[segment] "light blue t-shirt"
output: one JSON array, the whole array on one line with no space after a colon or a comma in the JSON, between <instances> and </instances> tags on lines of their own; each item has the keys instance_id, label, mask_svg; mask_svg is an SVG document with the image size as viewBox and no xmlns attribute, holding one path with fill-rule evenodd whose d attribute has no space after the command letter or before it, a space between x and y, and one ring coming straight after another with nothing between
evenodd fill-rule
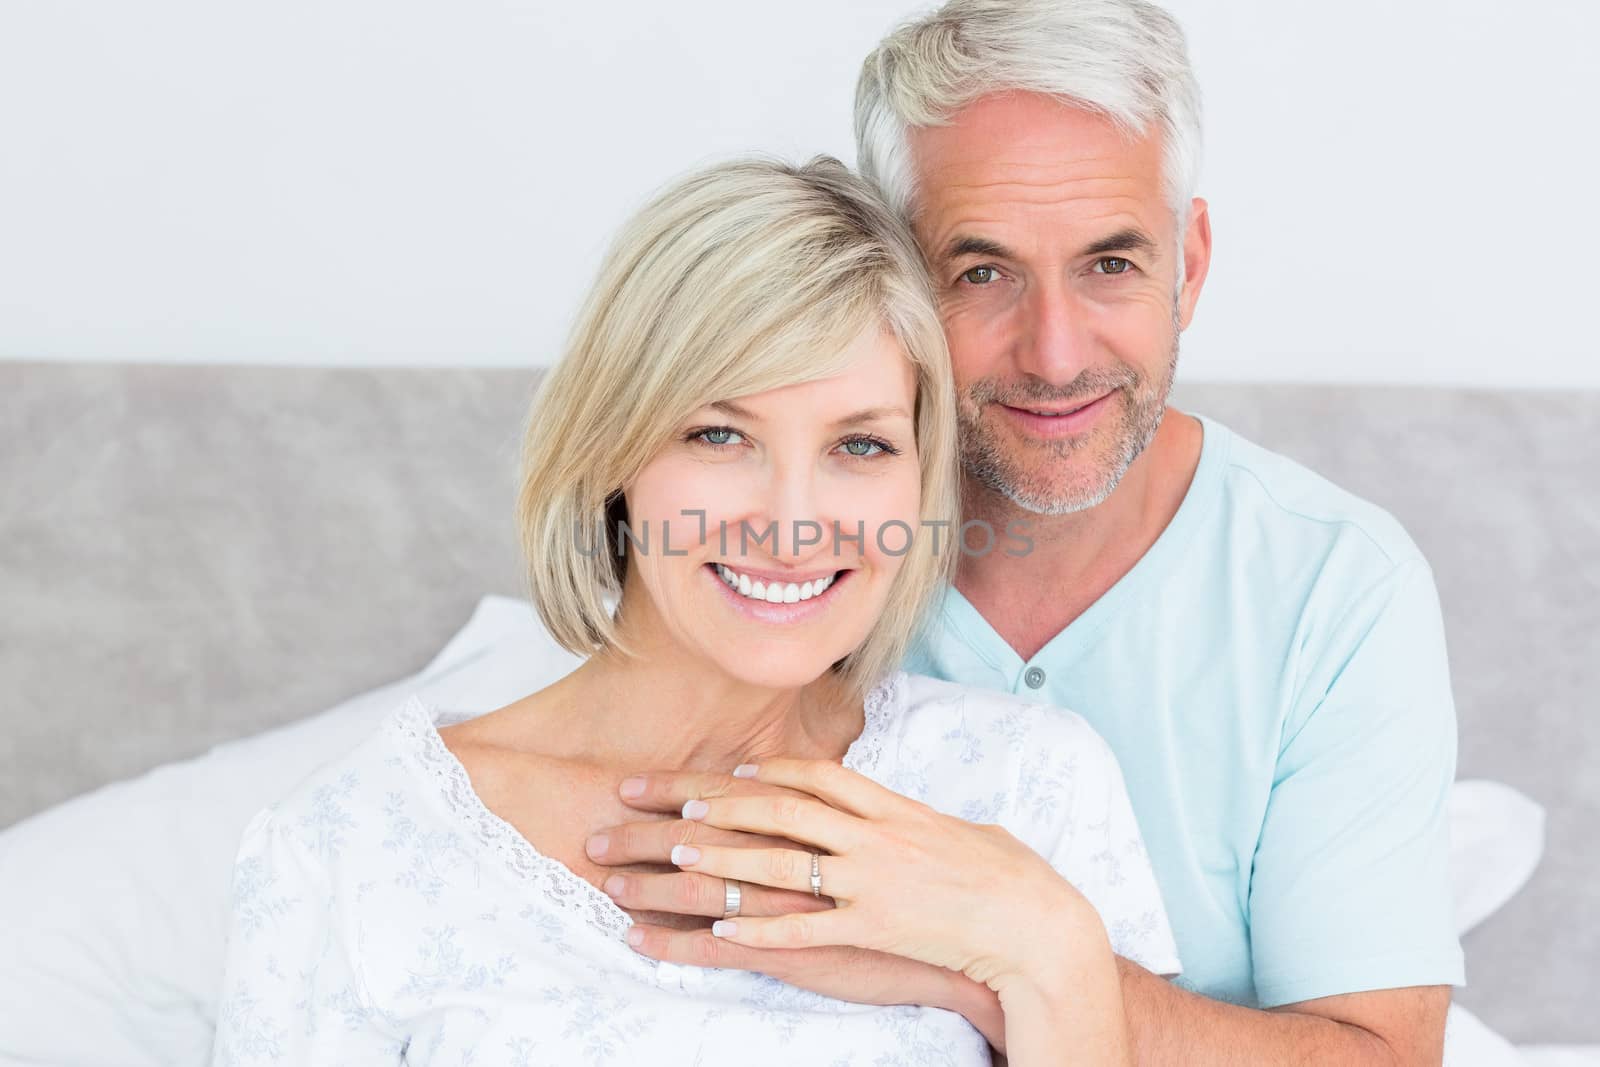
<instances>
[{"instance_id":1,"label":"light blue t-shirt","mask_svg":"<svg viewBox=\"0 0 1600 1067\"><path fill-rule=\"evenodd\" d=\"M1078 712L1105 737L1120 762L1176 935L1185 986L1213 998L1261 1008L1369 989L1463 983L1462 954L1452 925L1446 803L1455 768L1456 735L1441 616L1431 571L1415 545L1391 515L1203 417L1204 444L1193 482L1170 525L1133 569L1031 659L1024 661L957 590L948 589L930 634L908 659L908 669L963 683L1010 691Z\"/></svg>"}]
</instances>

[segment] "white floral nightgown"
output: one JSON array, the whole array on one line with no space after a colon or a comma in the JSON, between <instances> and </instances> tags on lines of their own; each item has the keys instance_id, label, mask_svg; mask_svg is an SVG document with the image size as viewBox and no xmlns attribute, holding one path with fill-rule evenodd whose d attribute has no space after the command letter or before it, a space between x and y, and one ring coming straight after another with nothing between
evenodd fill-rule
<instances>
[{"instance_id":1,"label":"white floral nightgown","mask_svg":"<svg viewBox=\"0 0 1600 1067\"><path fill-rule=\"evenodd\" d=\"M987 1064L987 1042L959 1014L931 1007L862 1005L811 993L757 973L656 962L633 951L623 939L632 918L593 884L536 850L520 833L485 807L435 728L466 718L429 706L413 694L363 745L316 771L288 796L257 814L247 828L235 863L231 926L214 1053L215 1064L367 1065L696 1064L804 1064L808 1067ZM864 728L842 763L896 791L968 820L1001 824L1044 856L1096 906L1117 953L1163 975L1179 971L1175 944L1114 756L1077 715L1018 697L897 672L873 689L866 700Z\"/></svg>"}]
</instances>

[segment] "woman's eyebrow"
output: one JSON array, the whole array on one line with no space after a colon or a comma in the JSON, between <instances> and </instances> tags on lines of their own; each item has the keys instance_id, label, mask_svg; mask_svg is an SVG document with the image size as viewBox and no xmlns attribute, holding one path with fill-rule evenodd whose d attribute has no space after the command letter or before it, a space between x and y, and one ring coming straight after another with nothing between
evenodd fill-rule
<instances>
[{"instance_id":1,"label":"woman's eyebrow","mask_svg":"<svg viewBox=\"0 0 1600 1067\"><path fill-rule=\"evenodd\" d=\"M835 420L829 424L830 428L834 428L849 424L872 421L894 417L911 418L905 408L898 406L878 406L859 410ZM756 414L732 401L720 400L712 402L707 406L732 416L754 422L762 420Z\"/></svg>"},{"instance_id":2,"label":"woman's eyebrow","mask_svg":"<svg viewBox=\"0 0 1600 1067\"><path fill-rule=\"evenodd\" d=\"M744 419L748 421L759 421L759 417L752 412L732 401L724 400L718 400L706 405L709 407L734 417Z\"/></svg>"},{"instance_id":3,"label":"woman's eyebrow","mask_svg":"<svg viewBox=\"0 0 1600 1067\"><path fill-rule=\"evenodd\" d=\"M910 418L909 414L903 407L893 406L884 406L863 409L845 416L834 421L830 426L837 427L855 423L867 422L894 417Z\"/></svg>"}]
</instances>

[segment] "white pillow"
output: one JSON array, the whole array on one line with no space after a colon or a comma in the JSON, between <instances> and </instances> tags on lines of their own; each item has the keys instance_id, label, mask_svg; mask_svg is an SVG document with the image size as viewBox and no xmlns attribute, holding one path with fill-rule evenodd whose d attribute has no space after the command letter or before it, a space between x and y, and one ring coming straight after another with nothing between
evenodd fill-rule
<instances>
[{"instance_id":1,"label":"white pillow","mask_svg":"<svg viewBox=\"0 0 1600 1067\"><path fill-rule=\"evenodd\" d=\"M1446 1022L1443 1061L1443 1067L1527 1067L1526 1062L1515 1046L1493 1031L1460 1005L1452 1003L1449 1008Z\"/></svg>"},{"instance_id":2,"label":"white pillow","mask_svg":"<svg viewBox=\"0 0 1600 1067\"><path fill-rule=\"evenodd\" d=\"M1455 924L1459 935L1467 932L1501 907L1526 884L1541 859L1544 847L1544 808L1508 785L1484 780L1467 780L1456 782L1449 799L1450 843Z\"/></svg>"},{"instance_id":3,"label":"white pillow","mask_svg":"<svg viewBox=\"0 0 1600 1067\"><path fill-rule=\"evenodd\" d=\"M413 690L442 706L482 713L504 705L567 674L581 660L555 645L526 601L493 596L482 599L470 620L421 672L347 701L313 717L252 737L219 745L204 756L159 767L138 778L106 786L40 813L0 833L0 1063L170 1067L208 1063L227 926L232 863L245 824L258 809L287 792L313 769L358 744Z\"/></svg>"},{"instance_id":4,"label":"white pillow","mask_svg":"<svg viewBox=\"0 0 1600 1067\"><path fill-rule=\"evenodd\" d=\"M286 727L218 746L209 753L73 799L0 833L0 1029L0 1062L164 1067L208 1063L227 924L229 883L238 842L248 818L321 764L355 746L412 690L445 708L482 713L556 681L581 661L554 644L526 601L489 595L480 602L471 620L422 671ZM1496 782L1459 782L1451 794L1452 854L1458 930L1463 931L1500 906L1525 883L1543 850L1543 809L1515 791ZM1456 1047L1485 1047L1486 1029L1475 1020L1453 1024Z\"/></svg>"},{"instance_id":5,"label":"white pillow","mask_svg":"<svg viewBox=\"0 0 1600 1067\"><path fill-rule=\"evenodd\" d=\"M1542 856L1544 845L1544 808L1510 786L1486 780L1466 780L1455 783L1449 799L1450 841L1455 926L1458 934L1466 933L1500 908L1527 883ZM1459 1004L1450 1004L1445 1031L1444 1067L1527 1067L1522 1053Z\"/></svg>"}]
</instances>

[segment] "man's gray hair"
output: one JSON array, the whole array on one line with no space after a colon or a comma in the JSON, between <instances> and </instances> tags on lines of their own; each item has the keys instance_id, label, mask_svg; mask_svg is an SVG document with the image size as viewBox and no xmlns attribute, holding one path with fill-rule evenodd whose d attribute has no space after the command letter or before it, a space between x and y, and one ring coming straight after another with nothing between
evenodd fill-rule
<instances>
[{"instance_id":1,"label":"man's gray hair","mask_svg":"<svg viewBox=\"0 0 1600 1067\"><path fill-rule=\"evenodd\" d=\"M936 11L899 27L866 58L857 86L854 117L859 171L876 185L902 219L911 220L915 190L907 135L909 128L942 125L949 114L987 94L1008 91L1037 91L1105 115L1130 136L1143 136L1156 124L1163 138L1163 184L1175 216L1181 241L1197 179L1201 149L1200 99L1181 27L1169 13L1145 0L950 0Z\"/></svg>"}]
</instances>

